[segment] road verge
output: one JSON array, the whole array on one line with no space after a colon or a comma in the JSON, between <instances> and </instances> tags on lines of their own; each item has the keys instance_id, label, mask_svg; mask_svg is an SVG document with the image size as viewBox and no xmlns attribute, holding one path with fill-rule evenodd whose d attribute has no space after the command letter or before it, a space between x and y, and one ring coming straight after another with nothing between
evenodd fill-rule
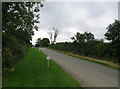
<instances>
[{"instance_id":1,"label":"road verge","mask_svg":"<svg viewBox=\"0 0 120 89\"><path fill-rule=\"evenodd\" d=\"M65 54L70 56L75 57L89 61L101 64L105 66L107 66L115 69L120 70L120 65L117 63L113 63L109 61L102 60L94 58L82 56L75 54L67 52L54 49L50 48L47 48L57 52Z\"/></svg>"}]
</instances>

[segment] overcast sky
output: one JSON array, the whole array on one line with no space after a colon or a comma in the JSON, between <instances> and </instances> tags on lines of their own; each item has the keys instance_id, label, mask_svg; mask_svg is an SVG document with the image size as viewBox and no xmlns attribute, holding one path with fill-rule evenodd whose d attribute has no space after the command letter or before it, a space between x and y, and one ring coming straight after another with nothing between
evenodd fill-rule
<instances>
[{"instance_id":1,"label":"overcast sky","mask_svg":"<svg viewBox=\"0 0 120 89\"><path fill-rule=\"evenodd\" d=\"M114 22L115 19L118 19L118 3L116 2L45 2L43 8L41 8L40 15L40 22L41 23L37 24L39 28L39 31L35 31L35 34L32 39L32 43L35 44L37 38L49 38L48 33L47 33L49 28L55 27L56 28L59 30L59 34L57 40L57 42L73 41L69 38L75 35L78 32L82 33L86 31L91 32L93 33L96 39L99 39L104 38L104 34L105 34L107 30L106 28L109 24Z\"/></svg>"}]
</instances>

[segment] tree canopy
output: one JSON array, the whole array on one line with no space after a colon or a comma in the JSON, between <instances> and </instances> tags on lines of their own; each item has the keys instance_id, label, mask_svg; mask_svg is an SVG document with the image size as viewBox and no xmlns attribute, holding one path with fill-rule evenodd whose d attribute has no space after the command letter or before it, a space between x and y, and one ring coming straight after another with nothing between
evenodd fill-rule
<instances>
[{"instance_id":1,"label":"tree canopy","mask_svg":"<svg viewBox=\"0 0 120 89\"><path fill-rule=\"evenodd\" d=\"M15 63L20 60L22 56L26 53L28 49L31 45L30 40L31 42L32 36L34 33L33 29L38 30L36 23L39 23L40 13L40 7L43 6L41 2L2 2L2 41L3 39L2 44L3 45L2 48L3 53L2 57L3 61L2 60L3 68L3 74L7 73L10 67L11 69Z\"/></svg>"},{"instance_id":2,"label":"tree canopy","mask_svg":"<svg viewBox=\"0 0 120 89\"><path fill-rule=\"evenodd\" d=\"M71 37L71 38L74 42L81 43L87 42L94 39L94 35L90 32L86 32L82 33L77 32L75 36Z\"/></svg>"},{"instance_id":3,"label":"tree canopy","mask_svg":"<svg viewBox=\"0 0 120 89\"><path fill-rule=\"evenodd\" d=\"M115 20L115 22L111 24L107 27L108 30L105 35L106 39L112 41L114 43L118 42L116 43L120 42L120 21L119 20Z\"/></svg>"},{"instance_id":4,"label":"tree canopy","mask_svg":"<svg viewBox=\"0 0 120 89\"><path fill-rule=\"evenodd\" d=\"M49 46L50 42L48 38L42 38L44 39L38 38L35 45L37 47L45 47Z\"/></svg>"},{"instance_id":5,"label":"tree canopy","mask_svg":"<svg viewBox=\"0 0 120 89\"><path fill-rule=\"evenodd\" d=\"M72 42L61 42L56 44L50 45L51 48L58 49L58 50L70 52L78 54L83 56L94 57L102 60L106 60L109 61L107 60L114 62L118 62L116 63L120 62L120 22L119 20L115 20L115 22L111 24L109 24L107 28L106 27L107 31L105 34L105 38L110 42L104 42L104 40L102 39L95 39L94 35L90 32L86 32L82 33L78 32L72 37L70 38L74 41Z\"/></svg>"},{"instance_id":6,"label":"tree canopy","mask_svg":"<svg viewBox=\"0 0 120 89\"><path fill-rule=\"evenodd\" d=\"M119 20L115 20L115 22L111 24L109 24L109 26L107 28L107 32L105 34L106 39L110 41L111 41L112 45L111 43L111 46L114 51L113 54L116 56L120 63L120 21Z\"/></svg>"}]
</instances>

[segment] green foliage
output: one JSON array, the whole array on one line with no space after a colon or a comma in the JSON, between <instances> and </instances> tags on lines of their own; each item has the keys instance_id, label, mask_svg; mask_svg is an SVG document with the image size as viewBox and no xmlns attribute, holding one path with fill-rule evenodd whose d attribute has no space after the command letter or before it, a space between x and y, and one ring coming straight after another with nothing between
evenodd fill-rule
<instances>
[{"instance_id":1,"label":"green foliage","mask_svg":"<svg viewBox=\"0 0 120 89\"><path fill-rule=\"evenodd\" d=\"M84 89L80 87L82 86L68 74L59 66L54 62L55 61L50 60L50 65L48 69L47 64L47 62L46 57L47 57L42 51L38 51L38 49L30 48L28 52L24 58L20 62L15 65L15 71L10 74L3 77L3 89L6 87L79 87L79 89ZM24 78L24 82L23 80Z\"/></svg>"},{"instance_id":2,"label":"green foliage","mask_svg":"<svg viewBox=\"0 0 120 89\"><path fill-rule=\"evenodd\" d=\"M38 38L36 43L35 46L38 47L48 47L50 43L50 42L48 38L42 38L44 39Z\"/></svg>"},{"instance_id":3,"label":"green foliage","mask_svg":"<svg viewBox=\"0 0 120 89\"><path fill-rule=\"evenodd\" d=\"M120 42L120 21L119 20L115 20L115 22L114 23L109 25L107 28L108 30L106 34L105 35L107 40L110 40L115 43L118 42Z\"/></svg>"},{"instance_id":4,"label":"green foliage","mask_svg":"<svg viewBox=\"0 0 120 89\"><path fill-rule=\"evenodd\" d=\"M105 35L106 39L111 41L111 42L106 43L101 40L97 40L95 39L93 34L91 32L87 32L81 33L77 32L75 36L74 36L70 38L74 41L72 43L68 42L64 42L55 44L54 45L50 45L51 48L57 49L62 51L66 51L78 54L85 56L89 56L98 58L108 60L115 62L120 62L120 54L119 56L120 50L120 21L118 20L114 20L116 21L112 24L110 24L107 28L108 30Z\"/></svg>"},{"instance_id":5,"label":"green foliage","mask_svg":"<svg viewBox=\"0 0 120 89\"><path fill-rule=\"evenodd\" d=\"M97 54L99 57L103 57L103 56L105 53L104 43L101 41L102 42L98 42L100 43L95 46L95 50Z\"/></svg>"},{"instance_id":6,"label":"green foliage","mask_svg":"<svg viewBox=\"0 0 120 89\"><path fill-rule=\"evenodd\" d=\"M33 29L39 30L38 29L38 27L34 24L37 23L38 23L40 7L40 1L39 3L37 2L2 2L2 40L3 40L2 44L3 46L2 50L3 68L2 66L3 71L3 75L7 73L9 69L11 69L16 62L18 61L26 54L27 50L31 45L30 40L31 42L32 36L34 33Z\"/></svg>"},{"instance_id":7,"label":"green foliage","mask_svg":"<svg viewBox=\"0 0 120 89\"><path fill-rule=\"evenodd\" d=\"M86 32L84 33L86 42L87 42L94 39L94 35L90 32Z\"/></svg>"},{"instance_id":8,"label":"green foliage","mask_svg":"<svg viewBox=\"0 0 120 89\"><path fill-rule=\"evenodd\" d=\"M22 56L24 56L27 51L27 50L29 46L29 44L24 44L20 42L22 41L20 41L16 38L14 36L4 37L3 35L3 47L2 51L3 49L2 58L2 62L3 68L2 66L3 71L3 75L7 73L10 67L11 69L15 63L20 60Z\"/></svg>"},{"instance_id":9,"label":"green foliage","mask_svg":"<svg viewBox=\"0 0 120 89\"><path fill-rule=\"evenodd\" d=\"M94 57L99 59L110 60L114 62L118 62L118 61L115 55L116 55L115 51L117 50L113 49L112 45L109 43L104 43L103 41L97 40L91 40L91 41L84 43L75 43L65 42L53 44L48 47L59 50L73 53L85 56Z\"/></svg>"},{"instance_id":10,"label":"green foliage","mask_svg":"<svg viewBox=\"0 0 120 89\"><path fill-rule=\"evenodd\" d=\"M118 46L111 44L113 43L104 43L103 40L98 40L94 39L94 35L91 33L86 32L83 34L81 34L77 32L77 34L73 37L71 38L74 40L73 43L67 42L63 42L51 45L50 46L51 48L59 50L68 52L75 53L80 55L93 57L106 60L110 60L114 62L118 62L117 50L119 49L115 48Z\"/></svg>"},{"instance_id":11,"label":"green foliage","mask_svg":"<svg viewBox=\"0 0 120 89\"><path fill-rule=\"evenodd\" d=\"M94 35L90 32L84 32L83 34L78 32L77 33L75 36L71 37L71 38L74 42L81 43L87 42L94 39Z\"/></svg>"},{"instance_id":12,"label":"green foliage","mask_svg":"<svg viewBox=\"0 0 120 89\"><path fill-rule=\"evenodd\" d=\"M50 42L48 38L43 38L41 42L41 45L39 46L45 47L49 46Z\"/></svg>"},{"instance_id":13,"label":"green foliage","mask_svg":"<svg viewBox=\"0 0 120 89\"><path fill-rule=\"evenodd\" d=\"M38 3L28 2L3 2L2 5L3 9L2 7L2 14L3 18L2 22L4 23L2 28L4 33L7 32L5 33L9 32L9 34L12 34L15 29L18 30L23 30L27 31L30 35L33 35L33 29L37 26L34 24L38 22L39 15L37 13L39 10L39 2L37 6L36 4ZM38 10L37 10L33 13L34 9L35 9L38 8ZM34 8L32 7L35 7L35 5L38 7ZM35 13L36 11L36 14L33 14Z\"/></svg>"},{"instance_id":14,"label":"green foliage","mask_svg":"<svg viewBox=\"0 0 120 89\"><path fill-rule=\"evenodd\" d=\"M119 20L115 20L115 22L111 24L107 27L108 30L105 35L106 39L111 41L112 49L113 50L115 50L113 52L115 53L113 53L117 58L120 63L120 54L119 56L120 50L120 21Z\"/></svg>"}]
</instances>

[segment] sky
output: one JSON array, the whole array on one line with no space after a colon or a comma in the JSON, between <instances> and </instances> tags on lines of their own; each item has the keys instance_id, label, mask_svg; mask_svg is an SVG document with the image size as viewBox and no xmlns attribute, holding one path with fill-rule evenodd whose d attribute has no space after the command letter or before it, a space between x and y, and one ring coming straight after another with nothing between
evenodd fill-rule
<instances>
[{"instance_id":1,"label":"sky","mask_svg":"<svg viewBox=\"0 0 120 89\"><path fill-rule=\"evenodd\" d=\"M78 32L83 33L86 31L93 33L96 39L104 39L105 37L104 35L107 31L106 27L107 28L109 24L113 23L116 20L114 19L118 19L118 2L45 2L43 7L41 8L40 15L40 23L36 25L39 27L39 31L35 31L34 35L32 38L32 44L35 44L37 39L40 38L49 38L48 32L48 28L49 29L53 27L57 28L59 31L59 33L57 38L57 42L71 42L73 41L69 38L73 36Z\"/></svg>"}]
</instances>

